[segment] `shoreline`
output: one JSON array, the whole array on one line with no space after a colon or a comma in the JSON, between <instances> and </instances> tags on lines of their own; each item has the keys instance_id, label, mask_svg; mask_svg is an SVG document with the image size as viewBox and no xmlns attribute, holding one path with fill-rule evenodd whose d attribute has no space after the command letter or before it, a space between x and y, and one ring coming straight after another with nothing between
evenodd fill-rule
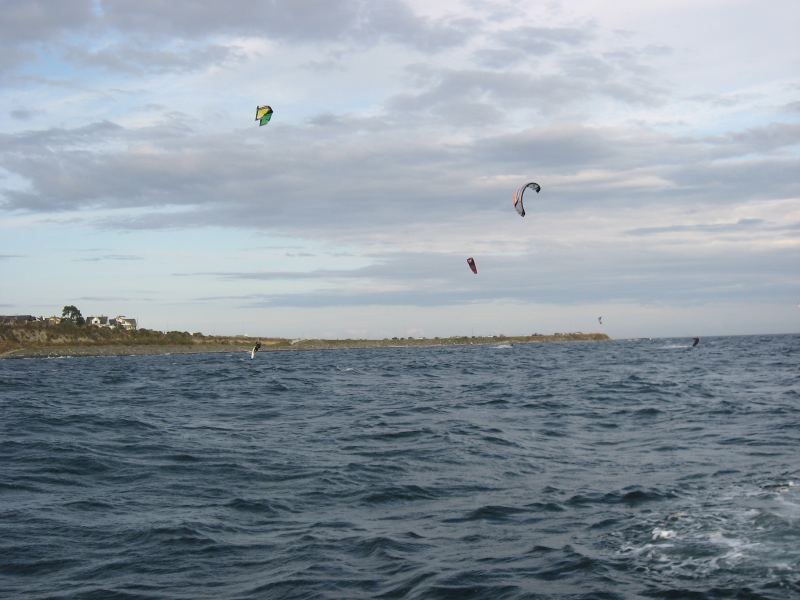
<instances>
[{"instance_id":1,"label":"shoreline","mask_svg":"<svg viewBox=\"0 0 800 600\"><path fill-rule=\"evenodd\" d=\"M272 352L388 348L425 348L455 346L471 346L587 342L611 341L605 334L573 334L561 336L547 336L480 338L473 339L463 338L400 340L306 340L293 344L264 343L258 352ZM44 358L91 357L116 356L149 356L183 354L198 354L250 352L252 344L210 344L75 344L31 346L15 348L0 353L0 360Z\"/></svg>"}]
</instances>

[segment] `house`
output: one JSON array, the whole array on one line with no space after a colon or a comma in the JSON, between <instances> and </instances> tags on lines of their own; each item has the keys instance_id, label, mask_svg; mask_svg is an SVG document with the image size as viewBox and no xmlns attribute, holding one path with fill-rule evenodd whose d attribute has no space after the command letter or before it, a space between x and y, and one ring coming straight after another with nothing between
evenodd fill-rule
<instances>
[{"instance_id":1,"label":"house","mask_svg":"<svg viewBox=\"0 0 800 600\"><path fill-rule=\"evenodd\" d=\"M128 318L124 316L120 315L113 319L117 327L120 327L128 331L137 329L137 323L135 318Z\"/></svg>"},{"instance_id":2,"label":"house","mask_svg":"<svg viewBox=\"0 0 800 600\"><path fill-rule=\"evenodd\" d=\"M45 319L48 324L53 325L59 325L65 319L62 317L56 316L52 316Z\"/></svg>"},{"instance_id":3,"label":"house","mask_svg":"<svg viewBox=\"0 0 800 600\"><path fill-rule=\"evenodd\" d=\"M112 318L102 315L97 316L90 316L86 318L86 324L92 326L109 328L113 329L120 328L128 331L137 329L137 323L135 318L128 318L122 315Z\"/></svg>"},{"instance_id":4,"label":"house","mask_svg":"<svg viewBox=\"0 0 800 600\"><path fill-rule=\"evenodd\" d=\"M0 324L5 325L24 325L30 322L37 321L36 317L29 315L0 315Z\"/></svg>"}]
</instances>

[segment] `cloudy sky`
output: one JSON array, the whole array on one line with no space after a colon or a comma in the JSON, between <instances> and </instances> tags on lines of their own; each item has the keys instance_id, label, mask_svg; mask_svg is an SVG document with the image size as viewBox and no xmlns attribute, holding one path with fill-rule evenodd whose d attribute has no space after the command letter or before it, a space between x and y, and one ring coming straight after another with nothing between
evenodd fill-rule
<instances>
[{"instance_id":1,"label":"cloudy sky","mask_svg":"<svg viewBox=\"0 0 800 600\"><path fill-rule=\"evenodd\" d=\"M800 3L793 0L651 0L647 2L610 0L226 0L0 0L0 314L51 315L72 303L87 314L134 315L147 328L290 337L362 337L548 333L556 331L603 331L614 337L800 332ZM538 181L543 191L527 200L525 219L512 207L512 190L525 181ZM268 127L253 121L257 104L270 104L276 113ZM477 277L465 265L470 255L478 265Z\"/></svg>"}]
</instances>

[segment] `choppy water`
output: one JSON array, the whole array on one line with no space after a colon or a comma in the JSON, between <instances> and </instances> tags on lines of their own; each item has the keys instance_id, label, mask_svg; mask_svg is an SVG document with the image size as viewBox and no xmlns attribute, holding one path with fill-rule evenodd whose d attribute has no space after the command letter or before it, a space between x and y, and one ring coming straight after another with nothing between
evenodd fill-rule
<instances>
[{"instance_id":1,"label":"choppy water","mask_svg":"<svg viewBox=\"0 0 800 600\"><path fill-rule=\"evenodd\" d=\"M0 360L0 595L4 598L491 598L619 599L623 598L800 598L800 336L707 338L691 350L686 340L617 341L604 344L566 344L303 352L178 356Z\"/></svg>"}]
</instances>

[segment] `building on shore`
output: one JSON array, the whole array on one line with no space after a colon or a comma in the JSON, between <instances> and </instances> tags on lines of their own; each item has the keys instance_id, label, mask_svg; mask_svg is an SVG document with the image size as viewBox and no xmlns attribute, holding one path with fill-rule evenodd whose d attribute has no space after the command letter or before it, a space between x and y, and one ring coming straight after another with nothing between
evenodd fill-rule
<instances>
[{"instance_id":1,"label":"building on shore","mask_svg":"<svg viewBox=\"0 0 800 600\"><path fill-rule=\"evenodd\" d=\"M114 320L117 326L126 330L137 330L137 322L135 318L130 318L120 315L115 318Z\"/></svg>"},{"instance_id":2,"label":"building on shore","mask_svg":"<svg viewBox=\"0 0 800 600\"><path fill-rule=\"evenodd\" d=\"M123 329L129 331L136 330L138 326L136 319L127 317L122 315L112 318L103 315L89 316L84 319L87 326L104 327L114 329ZM0 315L0 325L13 326L25 325L35 322L44 322L50 325L60 325L62 322L70 320L62 316L38 317L31 315Z\"/></svg>"},{"instance_id":3,"label":"building on shore","mask_svg":"<svg viewBox=\"0 0 800 600\"><path fill-rule=\"evenodd\" d=\"M129 318L122 315L112 318L102 315L98 315L96 316L88 316L86 319L86 324L90 326L110 328L111 329L116 329L118 328L130 331L137 329L137 322L135 318Z\"/></svg>"},{"instance_id":4,"label":"building on shore","mask_svg":"<svg viewBox=\"0 0 800 600\"><path fill-rule=\"evenodd\" d=\"M33 322L37 320L37 318L31 315L0 315L0 324L5 325L24 325L28 323Z\"/></svg>"}]
</instances>

